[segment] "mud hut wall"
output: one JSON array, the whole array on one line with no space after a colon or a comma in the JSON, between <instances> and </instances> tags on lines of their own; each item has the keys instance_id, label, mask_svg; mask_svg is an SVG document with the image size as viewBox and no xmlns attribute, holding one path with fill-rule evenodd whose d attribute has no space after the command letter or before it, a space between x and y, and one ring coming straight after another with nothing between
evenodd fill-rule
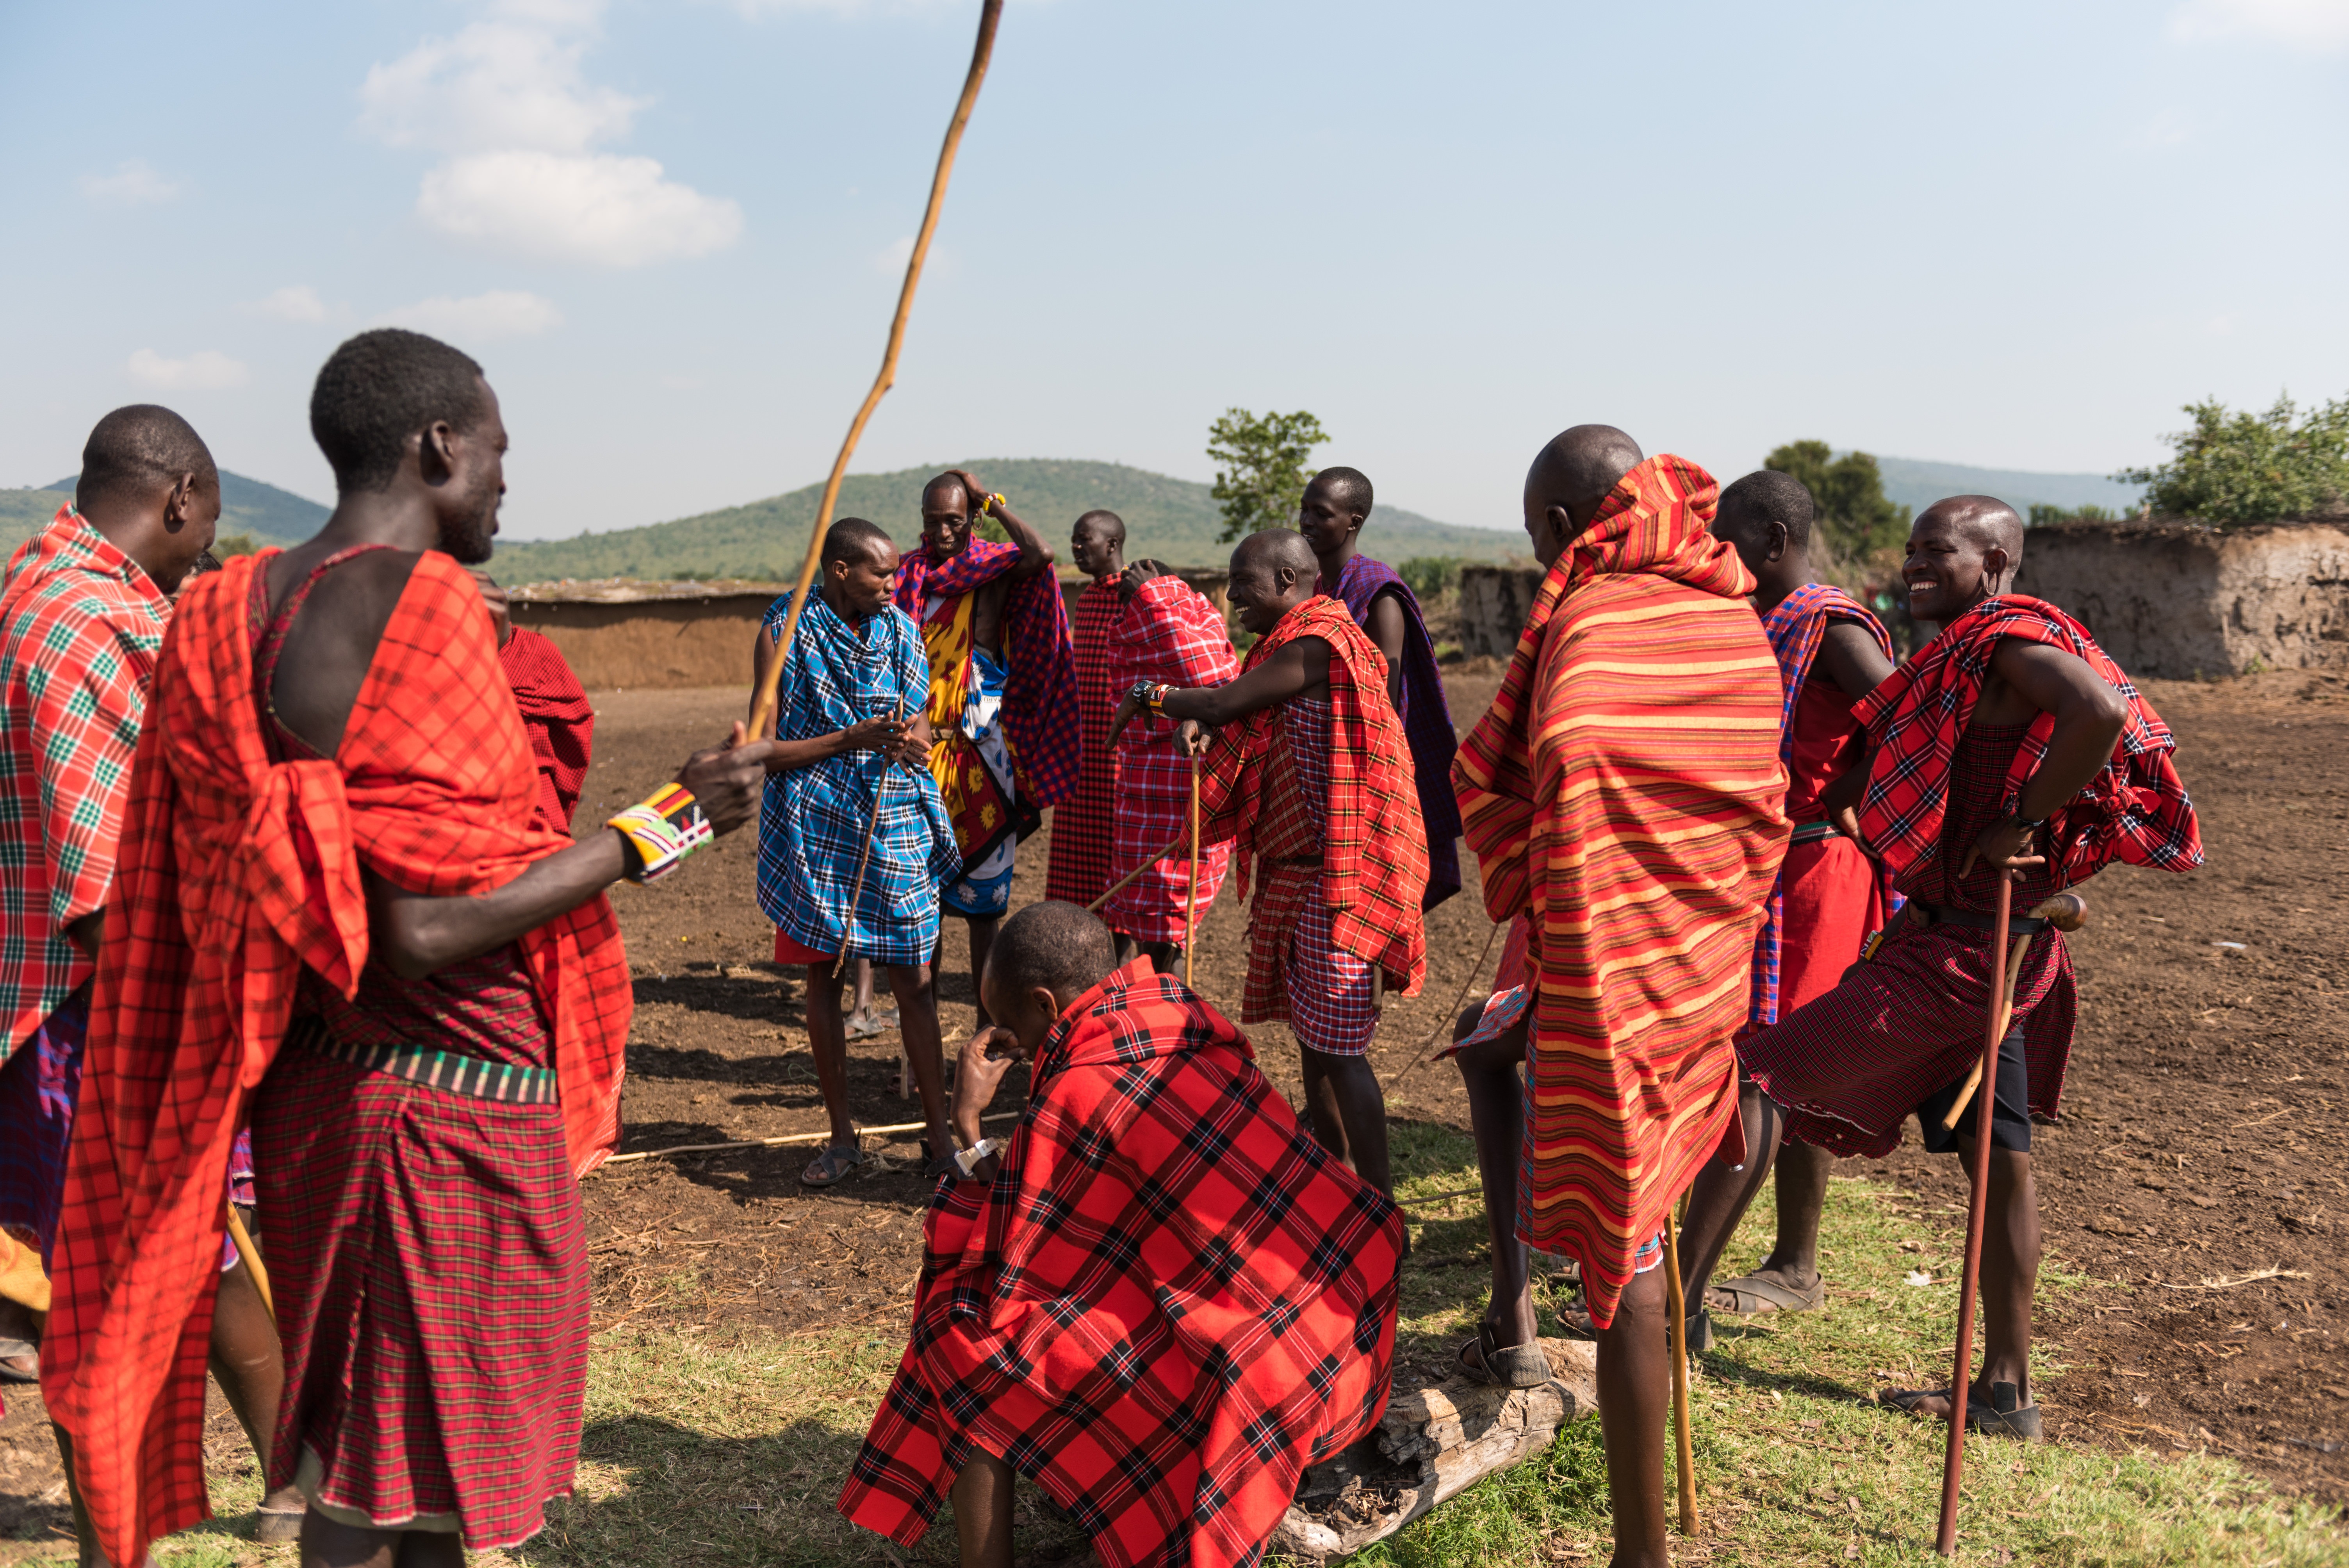
<instances>
[{"instance_id":1,"label":"mud hut wall","mask_svg":"<svg viewBox=\"0 0 2349 1568\"><path fill-rule=\"evenodd\" d=\"M1461 644L1464 655L1506 657L1513 653L1546 574L1541 569L1464 564L1461 570L1459 590Z\"/></svg>"},{"instance_id":2,"label":"mud hut wall","mask_svg":"<svg viewBox=\"0 0 2349 1568\"><path fill-rule=\"evenodd\" d=\"M2244 673L2256 667L2299 668L2349 664L2349 531L2329 524L2259 525L2221 533L2187 525L2066 524L2031 531L2017 583L2019 591L2049 600L2082 620L2124 670L2151 677L2181 678Z\"/></svg>"},{"instance_id":3,"label":"mud hut wall","mask_svg":"<svg viewBox=\"0 0 2349 1568\"><path fill-rule=\"evenodd\" d=\"M755 636L773 593L762 592L697 598L612 603L515 601L511 609L512 622L553 639L587 689L656 689L750 685Z\"/></svg>"}]
</instances>

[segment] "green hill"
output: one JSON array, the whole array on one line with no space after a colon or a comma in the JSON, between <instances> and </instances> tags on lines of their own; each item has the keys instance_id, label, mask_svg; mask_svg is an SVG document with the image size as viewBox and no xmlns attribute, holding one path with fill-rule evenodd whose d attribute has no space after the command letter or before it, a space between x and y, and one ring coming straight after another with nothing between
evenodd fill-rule
<instances>
[{"instance_id":1,"label":"green hill","mask_svg":"<svg viewBox=\"0 0 2349 1568\"><path fill-rule=\"evenodd\" d=\"M225 470L222 472L222 511L217 529L220 535L250 534L260 544L294 544L313 536L329 515L330 508L269 484ZM0 555L47 526L59 506L71 500L78 475L69 475L43 489L0 489Z\"/></svg>"},{"instance_id":2,"label":"green hill","mask_svg":"<svg viewBox=\"0 0 2349 1568\"><path fill-rule=\"evenodd\" d=\"M773 581L795 575L822 494L821 484L734 508L649 526L593 533L559 541L500 542L492 569L508 583L612 577L650 579L734 577ZM1152 556L1177 566L1222 565L1231 547L1216 542L1222 523L1206 485L1103 461L981 459L963 465L1005 495L1019 516L1037 526L1065 561L1068 532L1076 517L1095 507L1115 511L1129 526L1128 557ZM1521 533L1446 525L1407 511L1380 506L1363 530L1363 548L1383 560L1443 555L1496 561L1527 551ZM920 489L946 464L845 478L835 515L865 517L887 529L903 548L917 540Z\"/></svg>"},{"instance_id":3,"label":"green hill","mask_svg":"<svg viewBox=\"0 0 2349 1568\"><path fill-rule=\"evenodd\" d=\"M1987 494L2004 500L2026 519L2033 503L2073 509L2092 503L2123 514L2136 511L2142 487L2118 482L2102 475L1999 470L1922 460L1881 457L1878 459L1888 498L1919 511L1948 495Z\"/></svg>"}]
</instances>

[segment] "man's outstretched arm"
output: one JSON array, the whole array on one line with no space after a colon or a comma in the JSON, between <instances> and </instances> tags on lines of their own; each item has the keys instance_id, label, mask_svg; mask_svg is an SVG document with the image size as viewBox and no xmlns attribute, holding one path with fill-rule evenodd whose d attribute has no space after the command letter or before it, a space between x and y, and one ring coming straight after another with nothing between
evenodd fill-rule
<instances>
[{"instance_id":1,"label":"man's outstretched arm","mask_svg":"<svg viewBox=\"0 0 2349 1568\"><path fill-rule=\"evenodd\" d=\"M1298 637L1256 666L1219 687L1174 689L1164 698L1163 712L1171 718L1218 727L1299 696L1316 696L1326 692L1330 652L1329 643L1318 637ZM1112 721L1109 738L1111 745L1141 708L1130 694L1122 699Z\"/></svg>"}]
</instances>

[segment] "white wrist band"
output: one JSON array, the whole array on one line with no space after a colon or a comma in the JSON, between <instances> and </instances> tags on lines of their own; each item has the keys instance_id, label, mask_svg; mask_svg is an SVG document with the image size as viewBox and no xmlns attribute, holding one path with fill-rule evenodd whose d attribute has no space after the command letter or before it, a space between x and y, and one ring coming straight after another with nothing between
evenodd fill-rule
<instances>
[{"instance_id":1,"label":"white wrist band","mask_svg":"<svg viewBox=\"0 0 2349 1568\"><path fill-rule=\"evenodd\" d=\"M978 1142L954 1155L956 1166L964 1179L972 1178L977 1164L998 1150L1000 1145L991 1138L982 1137Z\"/></svg>"}]
</instances>

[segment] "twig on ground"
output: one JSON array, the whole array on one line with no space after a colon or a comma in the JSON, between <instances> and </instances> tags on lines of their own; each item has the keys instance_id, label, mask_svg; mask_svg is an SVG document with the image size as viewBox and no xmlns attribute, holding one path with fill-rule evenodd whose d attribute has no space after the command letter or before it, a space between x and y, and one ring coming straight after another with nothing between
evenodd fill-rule
<instances>
[{"instance_id":1,"label":"twig on ground","mask_svg":"<svg viewBox=\"0 0 2349 1568\"><path fill-rule=\"evenodd\" d=\"M826 1131L742 1140L678 1146L613 1155L596 1170L624 1162L688 1153L777 1147L828 1140L832 1134ZM926 1123L910 1123L856 1128L858 1138L926 1131ZM1014 1111L981 1117L982 1123L1015 1120L1025 1113Z\"/></svg>"},{"instance_id":2,"label":"twig on ground","mask_svg":"<svg viewBox=\"0 0 2349 1568\"><path fill-rule=\"evenodd\" d=\"M2228 1289L2246 1284L2278 1279L2304 1279L2309 1276L2303 1272L2274 1266L2233 1278L2222 1275L2190 1284L2170 1284L2163 1282L2160 1288L2178 1291L2213 1290Z\"/></svg>"}]
</instances>

